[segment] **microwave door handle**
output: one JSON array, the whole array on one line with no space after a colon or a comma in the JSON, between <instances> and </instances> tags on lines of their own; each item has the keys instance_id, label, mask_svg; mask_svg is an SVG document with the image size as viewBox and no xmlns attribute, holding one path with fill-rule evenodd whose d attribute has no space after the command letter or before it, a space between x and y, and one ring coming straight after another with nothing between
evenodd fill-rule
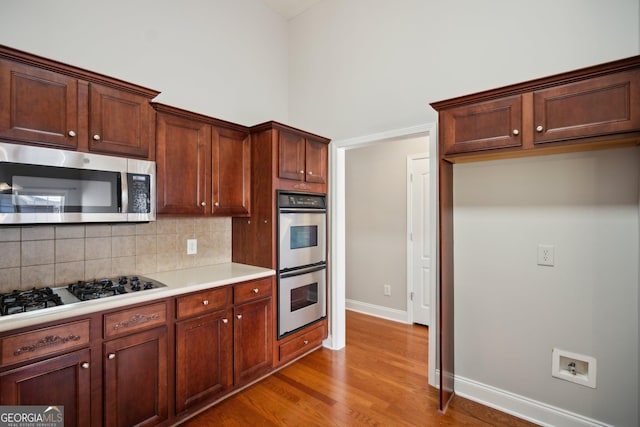
<instances>
[{"instance_id":1,"label":"microwave door handle","mask_svg":"<svg viewBox=\"0 0 640 427\"><path fill-rule=\"evenodd\" d=\"M128 213L128 180L127 178L129 173L125 172L120 172L120 186L121 192L118 196L118 203L121 213Z\"/></svg>"}]
</instances>

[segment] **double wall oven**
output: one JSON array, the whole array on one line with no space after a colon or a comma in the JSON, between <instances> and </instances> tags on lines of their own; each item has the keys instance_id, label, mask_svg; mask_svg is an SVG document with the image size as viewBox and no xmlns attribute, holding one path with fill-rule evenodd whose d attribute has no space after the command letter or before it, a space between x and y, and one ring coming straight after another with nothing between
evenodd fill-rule
<instances>
[{"instance_id":1,"label":"double wall oven","mask_svg":"<svg viewBox=\"0 0 640 427\"><path fill-rule=\"evenodd\" d=\"M315 194L281 191L277 191L278 207L278 338L282 337L326 317L326 293L327 217L326 198L325 194Z\"/></svg>"}]
</instances>

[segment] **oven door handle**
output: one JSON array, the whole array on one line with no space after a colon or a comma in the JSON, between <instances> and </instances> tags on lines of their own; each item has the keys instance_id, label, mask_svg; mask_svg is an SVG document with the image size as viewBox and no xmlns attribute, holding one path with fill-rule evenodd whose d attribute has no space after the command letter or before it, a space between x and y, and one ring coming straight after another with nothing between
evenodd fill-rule
<instances>
[{"instance_id":1,"label":"oven door handle","mask_svg":"<svg viewBox=\"0 0 640 427\"><path fill-rule=\"evenodd\" d=\"M326 214L326 209L322 208L280 208L278 213L309 213Z\"/></svg>"},{"instance_id":2,"label":"oven door handle","mask_svg":"<svg viewBox=\"0 0 640 427\"><path fill-rule=\"evenodd\" d=\"M324 262L319 263L308 266L293 268L281 270L279 276L281 278L287 278L297 276L322 270L326 268L326 263Z\"/></svg>"}]
</instances>

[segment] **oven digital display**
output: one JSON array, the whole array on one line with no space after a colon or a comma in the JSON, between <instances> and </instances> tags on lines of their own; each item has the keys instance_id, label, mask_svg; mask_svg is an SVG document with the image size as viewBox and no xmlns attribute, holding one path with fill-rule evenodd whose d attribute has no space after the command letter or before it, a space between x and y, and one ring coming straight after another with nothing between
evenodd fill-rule
<instances>
[{"instance_id":1,"label":"oven digital display","mask_svg":"<svg viewBox=\"0 0 640 427\"><path fill-rule=\"evenodd\" d=\"M311 225L307 225L303 226L292 226L290 232L290 249L298 249L303 248L314 247L318 245L318 227Z\"/></svg>"}]
</instances>

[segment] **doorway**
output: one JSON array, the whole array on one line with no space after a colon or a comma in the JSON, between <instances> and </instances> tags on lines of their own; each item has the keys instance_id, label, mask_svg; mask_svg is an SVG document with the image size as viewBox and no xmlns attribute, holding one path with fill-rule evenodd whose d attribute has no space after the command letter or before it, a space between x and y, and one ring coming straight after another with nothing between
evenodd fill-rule
<instances>
[{"instance_id":1,"label":"doorway","mask_svg":"<svg viewBox=\"0 0 640 427\"><path fill-rule=\"evenodd\" d=\"M346 221L345 202L346 198L345 171L346 151L371 145L388 142L397 139L420 136L428 136L428 150L430 154L430 170L437 170L434 161L436 157L437 137L435 124L428 124L350 139L333 141L330 146L330 251L329 262L332 267L330 277L331 282L329 338L324 343L327 348L338 349L345 347L346 338L345 334L346 284ZM438 382L436 370L436 339L431 339L429 343L429 383L434 387ZM435 203L430 203L431 220L431 229L435 230L436 212ZM435 179L430 179L430 192L433 196L432 200L436 200L437 183ZM437 313L437 306L431 312L431 324L435 326L435 320ZM432 264L431 275L435 277L436 256L431 259ZM435 295L435 287L432 287L432 301L436 301ZM434 237L432 245L436 246ZM432 253L436 253L434 247Z\"/></svg>"}]
</instances>

